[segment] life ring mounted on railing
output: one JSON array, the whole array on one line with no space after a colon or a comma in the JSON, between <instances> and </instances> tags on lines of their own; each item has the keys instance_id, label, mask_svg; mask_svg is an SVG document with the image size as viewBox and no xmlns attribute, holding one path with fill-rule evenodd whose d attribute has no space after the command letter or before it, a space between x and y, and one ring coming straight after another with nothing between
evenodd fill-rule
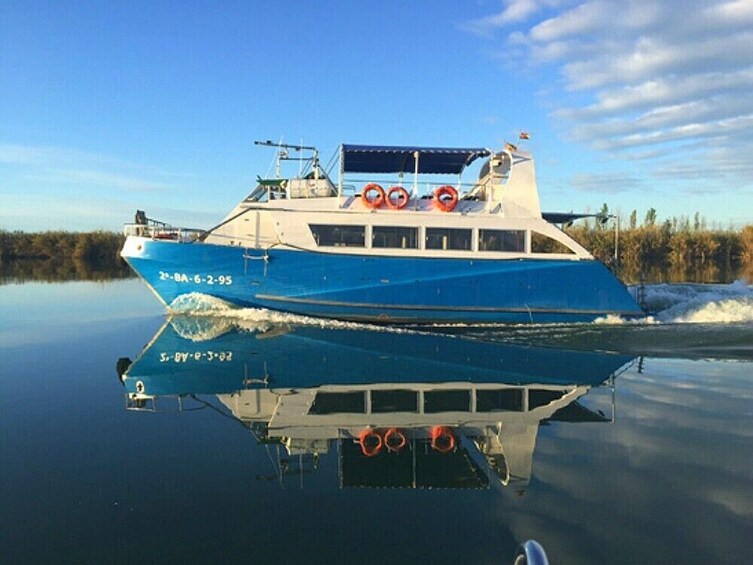
<instances>
[{"instance_id":1,"label":"life ring mounted on railing","mask_svg":"<svg viewBox=\"0 0 753 565\"><path fill-rule=\"evenodd\" d=\"M454 450L456 445L456 440L453 432L451 428L447 426L434 426L431 431L431 448L441 453L448 453Z\"/></svg>"},{"instance_id":2,"label":"life ring mounted on railing","mask_svg":"<svg viewBox=\"0 0 753 565\"><path fill-rule=\"evenodd\" d=\"M407 439L404 433L399 428L391 428L384 434L384 443L388 450L392 452L397 452L403 449L407 443Z\"/></svg>"},{"instance_id":3,"label":"life ring mounted on railing","mask_svg":"<svg viewBox=\"0 0 753 565\"><path fill-rule=\"evenodd\" d=\"M360 444L362 453L367 457L373 457L379 454L384 446L384 442L381 436L377 432L372 429L364 429L359 435L358 443Z\"/></svg>"},{"instance_id":4,"label":"life ring mounted on railing","mask_svg":"<svg viewBox=\"0 0 753 565\"><path fill-rule=\"evenodd\" d=\"M455 208L458 202L458 192L453 186L445 185L436 189L433 196L433 200L435 207L444 212L450 212Z\"/></svg>"},{"instance_id":5,"label":"life ring mounted on railing","mask_svg":"<svg viewBox=\"0 0 753 565\"><path fill-rule=\"evenodd\" d=\"M392 209L401 209L408 205L410 198L410 196L406 189L400 186L393 186L388 191L386 195L386 202L388 207Z\"/></svg>"},{"instance_id":6,"label":"life ring mounted on railing","mask_svg":"<svg viewBox=\"0 0 753 565\"><path fill-rule=\"evenodd\" d=\"M363 189L361 195L361 201L367 208L375 209L379 208L383 203L385 199L385 193L382 187L375 183L368 183Z\"/></svg>"}]
</instances>

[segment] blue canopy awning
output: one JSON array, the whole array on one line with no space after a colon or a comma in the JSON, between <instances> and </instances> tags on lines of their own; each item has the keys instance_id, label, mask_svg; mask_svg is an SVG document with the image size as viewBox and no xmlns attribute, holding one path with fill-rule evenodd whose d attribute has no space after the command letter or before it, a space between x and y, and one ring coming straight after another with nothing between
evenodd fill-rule
<instances>
[{"instance_id":1,"label":"blue canopy awning","mask_svg":"<svg viewBox=\"0 0 753 565\"><path fill-rule=\"evenodd\" d=\"M612 216L599 213L562 213L542 212L543 219L550 223L559 224L563 224L586 218L594 218L603 223Z\"/></svg>"},{"instance_id":2,"label":"blue canopy awning","mask_svg":"<svg viewBox=\"0 0 753 565\"><path fill-rule=\"evenodd\" d=\"M415 153L418 152L418 173L431 174L460 174L464 168L478 158L488 156L492 153L484 148L434 148L426 147L382 146L350 145L342 144L342 166L344 172L372 173L415 173Z\"/></svg>"}]
</instances>

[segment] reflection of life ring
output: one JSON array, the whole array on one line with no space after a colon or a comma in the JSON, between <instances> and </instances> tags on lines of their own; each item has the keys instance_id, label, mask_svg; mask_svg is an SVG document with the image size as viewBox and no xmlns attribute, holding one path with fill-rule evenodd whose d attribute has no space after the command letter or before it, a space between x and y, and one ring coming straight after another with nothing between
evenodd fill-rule
<instances>
[{"instance_id":1,"label":"reflection of life ring","mask_svg":"<svg viewBox=\"0 0 753 565\"><path fill-rule=\"evenodd\" d=\"M397 452L404 448L407 443L406 437L401 430L395 428L391 428L384 434L384 443L389 451Z\"/></svg>"},{"instance_id":2,"label":"reflection of life ring","mask_svg":"<svg viewBox=\"0 0 753 565\"><path fill-rule=\"evenodd\" d=\"M379 208L385 200L385 194L383 188L379 185L375 183L368 183L362 191L361 196L362 203L367 207L374 209ZM372 199L369 194L372 192L376 192L376 196Z\"/></svg>"},{"instance_id":3,"label":"reflection of life ring","mask_svg":"<svg viewBox=\"0 0 753 565\"><path fill-rule=\"evenodd\" d=\"M393 209L402 209L408 204L410 197L406 189L400 186L393 186L388 191L386 197L387 206ZM393 202L393 195L395 199Z\"/></svg>"},{"instance_id":4,"label":"reflection of life ring","mask_svg":"<svg viewBox=\"0 0 753 565\"><path fill-rule=\"evenodd\" d=\"M455 188L449 185L440 186L434 193L434 197L433 198L435 206L439 209L446 212L452 211L458 203L458 194Z\"/></svg>"},{"instance_id":5,"label":"reflection of life ring","mask_svg":"<svg viewBox=\"0 0 753 565\"><path fill-rule=\"evenodd\" d=\"M362 452L366 457L372 457L379 454L384 444L381 435L370 429L365 429L360 434L358 443L360 443Z\"/></svg>"},{"instance_id":6,"label":"reflection of life ring","mask_svg":"<svg viewBox=\"0 0 753 565\"><path fill-rule=\"evenodd\" d=\"M447 453L454 450L456 444L454 435L451 428L446 426L435 426L431 432L431 439L432 437L431 448L441 453Z\"/></svg>"}]
</instances>

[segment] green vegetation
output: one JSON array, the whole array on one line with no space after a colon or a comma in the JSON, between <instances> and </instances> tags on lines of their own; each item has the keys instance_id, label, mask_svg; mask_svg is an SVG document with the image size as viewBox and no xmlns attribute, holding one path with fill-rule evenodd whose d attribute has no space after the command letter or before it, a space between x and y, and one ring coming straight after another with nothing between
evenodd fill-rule
<instances>
[{"instance_id":1,"label":"green vegetation","mask_svg":"<svg viewBox=\"0 0 753 565\"><path fill-rule=\"evenodd\" d=\"M0 276L5 280L25 281L31 280L52 282L70 280L103 280L133 276L130 270L118 255L124 240L123 236L115 233L102 231L80 233L57 231L30 233L17 231L11 232L0 230Z\"/></svg>"},{"instance_id":2,"label":"green vegetation","mask_svg":"<svg viewBox=\"0 0 753 565\"><path fill-rule=\"evenodd\" d=\"M715 228L707 229L705 220L697 212L692 221L688 218L675 218L658 223L656 210L652 208L647 213L642 227L637 225L637 215L635 211L630 214L628 222L620 221L621 226L629 226L619 232L619 255L617 263L621 279L631 283L638 282L642 276L648 281L670 281L725 282L741 276L753 281L753 225L749 225L740 230ZM611 265L614 261L615 231L597 222L587 222L564 230L597 257Z\"/></svg>"},{"instance_id":3,"label":"green vegetation","mask_svg":"<svg viewBox=\"0 0 753 565\"><path fill-rule=\"evenodd\" d=\"M705 220L698 214L692 218L671 219L659 224L656 210L652 208L646 214L643 225L637 225L637 213L633 211L619 233L619 275L627 283L637 283L642 277L648 282L669 281L727 282L741 276L753 281L753 224L740 229L707 229ZM131 271L118 255L125 238L120 234L100 231L83 233L54 231L32 233L0 231L0 275L2 279L55 281L72 280L102 280L132 276ZM566 232L598 258L614 267L614 229L595 221L588 221L566 228ZM605 203L601 211L606 214L608 210Z\"/></svg>"}]
</instances>

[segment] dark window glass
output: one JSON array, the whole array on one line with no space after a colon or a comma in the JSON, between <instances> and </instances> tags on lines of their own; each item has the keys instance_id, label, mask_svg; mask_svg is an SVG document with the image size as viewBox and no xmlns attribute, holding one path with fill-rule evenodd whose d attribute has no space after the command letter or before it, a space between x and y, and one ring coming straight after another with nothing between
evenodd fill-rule
<instances>
[{"instance_id":1,"label":"dark window glass","mask_svg":"<svg viewBox=\"0 0 753 565\"><path fill-rule=\"evenodd\" d=\"M565 391L564 391L533 389L529 391L529 411L539 407L547 405L556 400L558 400L564 396Z\"/></svg>"},{"instance_id":2,"label":"dark window glass","mask_svg":"<svg viewBox=\"0 0 753 565\"><path fill-rule=\"evenodd\" d=\"M494 251L521 252L525 251L525 230L491 230L479 229L479 251Z\"/></svg>"},{"instance_id":3,"label":"dark window glass","mask_svg":"<svg viewBox=\"0 0 753 565\"><path fill-rule=\"evenodd\" d=\"M309 414L359 413L360 414L365 413L365 396L363 392L343 393L326 393L320 392L316 396L309 410Z\"/></svg>"},{"instance_id":4,"label":"dark window glass","mask_svg":"<svg viewBox=\"0 0 753 565\"><path fill-rule=\"evenodd\" d=\"M470 394L468 390L442 390L436 391L424 392L424 413L432 413L452 411L457 411L466 412L470 411Z\"/></svg>"},{"instance_id":5,"label":"dark window glass","mask_svg":"<svg viewBox=\"0 0 753 565\"><path fill-rule=\"evenodd\" d=\"M372 413L409 412L418 412L418 407L417 392L408 390L376 390L371 392L371 409Z\"/></svg>"},{"instance_id":6,"label":"dark window glass","mask_svg":"<svg viewBox=\"0 0 753 565\"><path fill-rule=\"evenodd\" d=\"M438 228L426 228L426 249L459 250L470 250L472 243L472 231L468 229Z\"/></svg>"},{"instance_id":7,"label":"dark window glass","mask_svg":"<svg viewBox=\"0 0 753 565\"><path fill-rule=\"evenodd\" d=\"M476 398L477 405L475 409L479 412L504 411L522 411L523 407L523 400L522 389L511 388L513 389L487 390L478 390Z\"/></svg>"},{"instance_id":8,"label":"dark window glass","mask_svg":"<svg viewBox=\"0 0 753 565\"><path fill-rule=\"evenodd\" d=\"M412 249L417 248L418 231L417 228L405 227L392 227L374 226L372 230L372 247L379 248L393 248Z\"/></svg>"},{"instance_id":9,"label":"dark window glass","mask_svg":"<svg viewBox=\"0 0 753 565\"><path fill-rule=\"evenodd\" d=\"M540 233L532 231L531 234L531 253L551 253L574 254L575 252L560 242L550 237Z\"/></svg>"},{"instance_id":10,"label":"dark window glass","mask_svg":"<svg viewBox=\"0 0 753 565\"><path fill-rule=\"evenodd\" d=\"M342 246L365 247L365 227L354 225L320 225L312 224L308 226L318 246Z\"/></svg>"}]
</instances>

